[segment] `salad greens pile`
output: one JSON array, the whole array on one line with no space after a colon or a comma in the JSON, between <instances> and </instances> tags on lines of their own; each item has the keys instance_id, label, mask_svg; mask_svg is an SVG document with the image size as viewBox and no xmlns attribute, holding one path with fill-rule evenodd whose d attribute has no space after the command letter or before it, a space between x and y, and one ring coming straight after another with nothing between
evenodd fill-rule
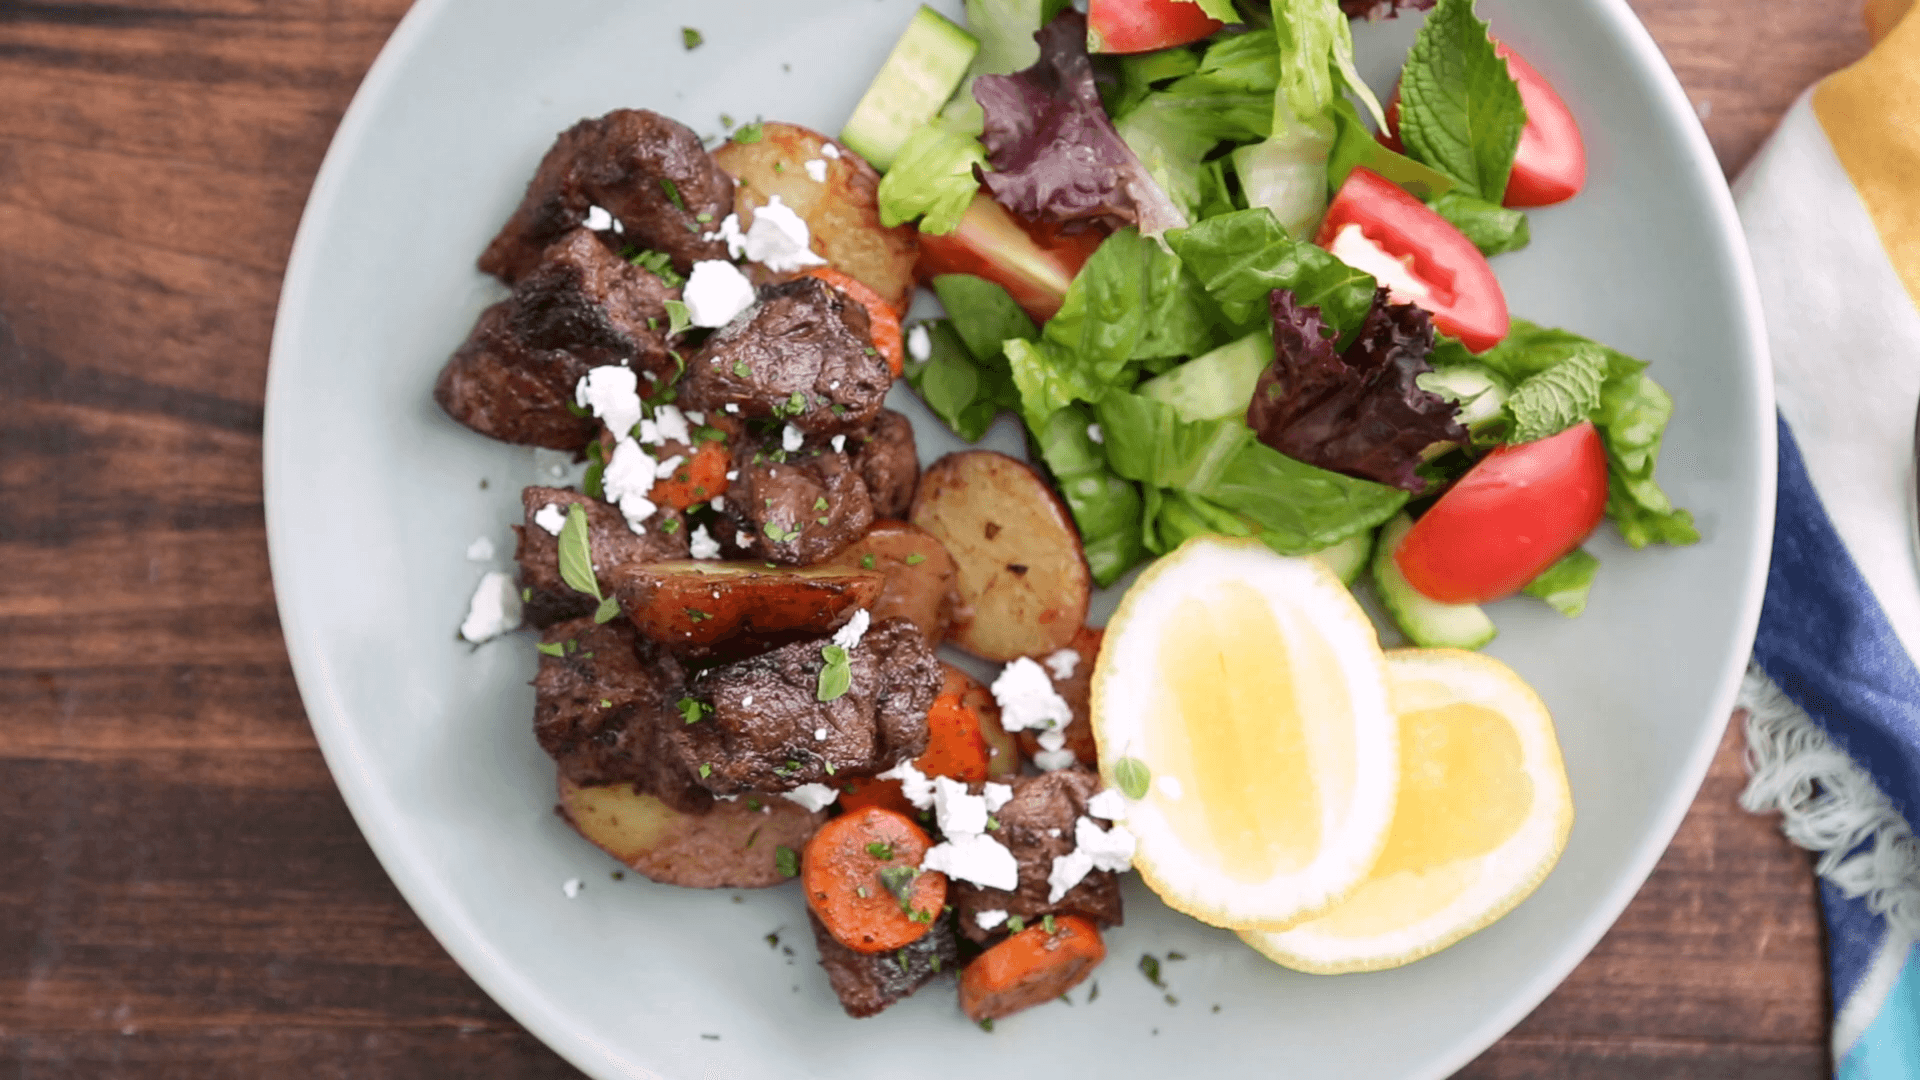
<instances>
[{"instance_id":1,"label":"salad greens pile","mask_svg":"<svg viewBox=\"0 0 1920 1080\"><path fill-rule=\"evenodd\" d=\"M1395 0L1275 0L1260 10L1200 0L1227 27L1203 42L1134 56L1088 57L1085 19L1058 0L966 0L971 31L982 44L955 99L908 139L878 191L887 224L917 220L924 234L952 233L981 186L1009 210L1032 220L1112 230L1073 280L1056 315L1038 325L1000 285L959 273L932 280L947 317L930 326L931 356L909 365L908 378L930 409L971 442L1003 411L1016 413L1075 516L1095 579L1108 585L1137 564L1199 533L1256 537L1283 554L1303 554L1367 536L1411 502L1431 497L1496 445L1536 440L1590 419L1603 437L1610 472L1607 512L1631 546L1697 541L1690 514L1673 506L1653 477L1672 401L1637 360L1573 333L1514 320L1507 339L1480 355L1436 332L1422 310L1388 303L1376 280L1311 243L1331 197L1354 167L1370 169L1420 198L1489 255L1526 246L1527 216L1500 205L1527 115L1516 86L1470 0L1438 0L1409 54L1396 103L1404 154L1380 144L1367 125L1385 126L1381 105L1355 72L1348 14L1391 12ZM1570 615L1582 608L1598 561L1577 549L1527 589Z\"/></svg>"}]
</instances>

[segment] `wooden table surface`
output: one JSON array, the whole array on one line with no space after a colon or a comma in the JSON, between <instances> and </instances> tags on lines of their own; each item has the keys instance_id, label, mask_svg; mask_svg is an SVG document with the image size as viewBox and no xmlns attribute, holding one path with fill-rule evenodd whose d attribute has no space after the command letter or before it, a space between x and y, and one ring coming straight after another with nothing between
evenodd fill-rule
<instances>
[{"instance_id":1,"label":"wooden table surface","mask_svg":"<svg viewBox=\"0 0 1920 1080\"><path fill-rule=\"evenodd\" d=\"M310 183L338 119L407 0L153 0L143 5L0 0L0 1012L0 1072L17 1078L558 1077L579 1075L506 1016L448 958L400 899L352 823L314 745L281 641L266 560L260 474L263 381L279 280ZM1810 860L1733 803L1744 778L1731 732L1673 847L1612 932L1552 997L1461 1077L1806 1080L1826 1075L1826 993ZM1802 87L1866 49L1855 0L1633 0L1688 87L1728 173L1739 169Z\"/></svg>"}]
</instances>

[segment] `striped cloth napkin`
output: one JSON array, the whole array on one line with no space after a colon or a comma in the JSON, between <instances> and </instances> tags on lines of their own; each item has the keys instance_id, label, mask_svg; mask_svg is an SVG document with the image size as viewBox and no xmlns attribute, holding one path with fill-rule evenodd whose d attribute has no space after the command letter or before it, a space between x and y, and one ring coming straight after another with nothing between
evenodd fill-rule
<instances>
[{"instance_id":1,"label":"striped cloth napkin","mask_svg":"<svg viewBox=\"0 0 1920 1080\"><path fill-rule=\"evenodd\" d=\"M1920 670L1920 563L1916 563L1915 436L1920 390L1920 20L1909 0L1874 0L1866 15L1878 42L1867 58L1819 83L1798 101L1735 188L1769 323L1780 414L1778 514L1762 618L1744 693L1751 782L1741 801L1751 811L1781 813L1788 837L1818 854L1821 899L1829 932L1833 1062L1844 1080L1909 1080L1920 1076L1920 893Z\"/></svg>"}]
</instances>

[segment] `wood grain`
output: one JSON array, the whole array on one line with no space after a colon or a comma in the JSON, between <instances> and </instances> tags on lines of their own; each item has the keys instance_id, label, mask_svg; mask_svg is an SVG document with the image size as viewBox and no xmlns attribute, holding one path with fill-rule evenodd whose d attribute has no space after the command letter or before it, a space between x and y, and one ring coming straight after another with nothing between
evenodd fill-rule
<instances>
[{"instance_id":1,"label":"wood grain","mask_svg":"<svg viewBox=\"0 0 1920 1080\"><path fill-rule=\"evenodd\" d=\"M308 187L341 111L406 4L401 0L156 0L146 5L0 1L0 651L0 1072L23 1078L487 1077L507 1080L578 1075L482 996L411 915L354 828L314 747L285 658L267 571L260 489L261 398L278 281ZM1808 1078L1825 1075L1825 991L1810 865L1765 822L1737 811L1738 741L1730 734L1692 813L1645 889L1592 956L1526 1021L1460 1075L1477 1078ZM1854 0L1634 0L1700 108L1724 166L1737 170L1801 88L1865 49Z\"/></svg>"}]
</instances>

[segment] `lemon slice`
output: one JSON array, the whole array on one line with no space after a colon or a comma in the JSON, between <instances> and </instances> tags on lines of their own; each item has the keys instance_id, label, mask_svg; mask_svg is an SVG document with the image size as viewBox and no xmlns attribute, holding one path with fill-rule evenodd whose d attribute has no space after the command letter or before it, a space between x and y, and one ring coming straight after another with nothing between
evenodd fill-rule
<instances>
[{"instance_id":1,"label":"lemon slice","mask_svg":"<svg viewBox=\"0 0 1920 1080\"><path fill-rule=\"evenodd\" d=\"M1365 883L1339 907L1321 917L1281 932L1242 932L1242 939L1276 962L1301 971L1326 974L1382 970L1423 958L1494 922L1534 891L1560 857L1573 821L1573 806L1551 718L1538 696L1506 664L1479 654L1461 651L1407 649L1386 653L1400 728L1400 793L1386 848Z\"/></svg>"},{"instance_id":2,"label":"lemon slice","mask_svg":"<svg viewBox=\"0 0 1920 1080\"><path fill-rule=\"evenodd\" d=\"M1138 839L1134 867L1168 905L1205 922L1229 928L1281 928L1330 908L1362 882L1384 846L1397 786L1398 731L1375 629L1337 577L1317 559L1282 557L1255 541L1197 537L1149 568L1129 590L1108 627L1092 682L1092 725L1106 782L1133 797L1125 823Z\"/></svg>"}]
</instances>

